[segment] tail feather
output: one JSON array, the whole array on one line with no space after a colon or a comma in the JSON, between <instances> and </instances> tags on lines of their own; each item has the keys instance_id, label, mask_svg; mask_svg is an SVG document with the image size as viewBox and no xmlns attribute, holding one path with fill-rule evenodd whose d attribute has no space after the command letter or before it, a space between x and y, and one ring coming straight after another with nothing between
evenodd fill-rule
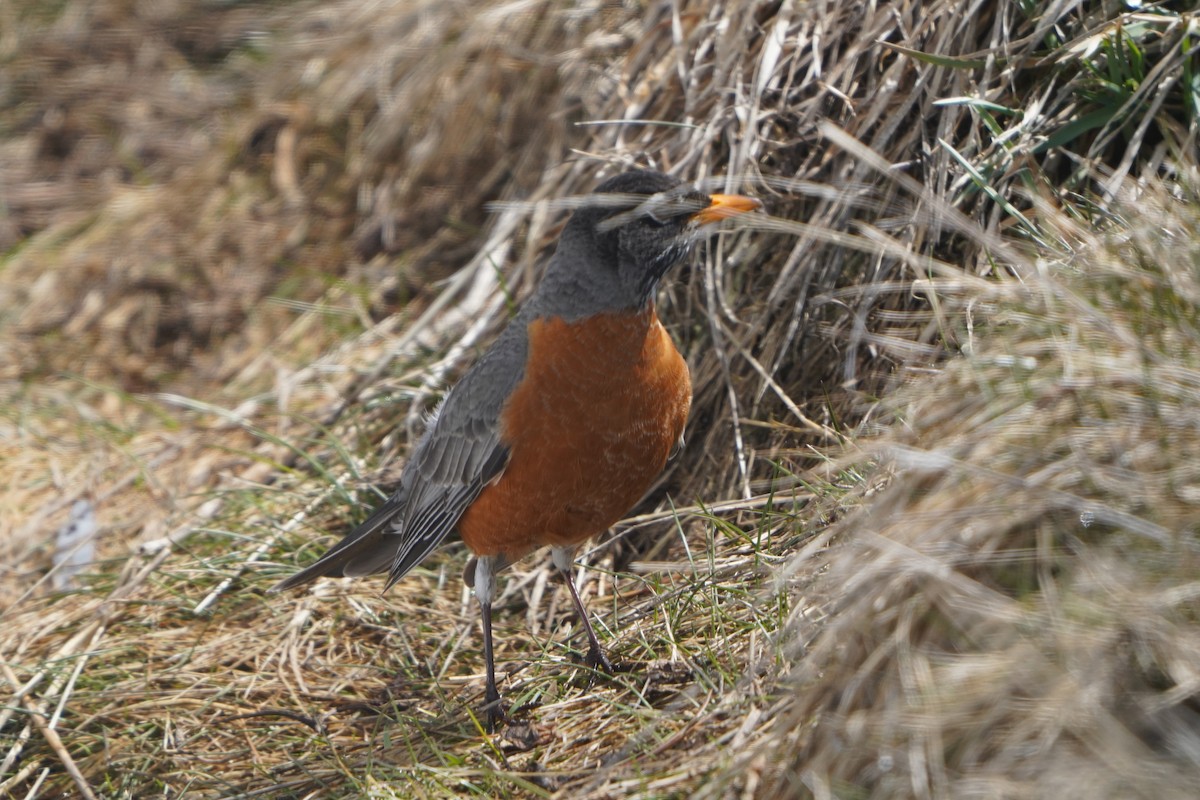
<instances>
[{"instance_id":1,"label":"tail feather","mask_svg":"<svg viewBox=\"0 0 1200 800\"><path fill-rule=\"evenodd\" d=\"M313 564L270 587L269 592L276 593L304 585L322 576L362 576L388 571L396 554L396 542L383 534L391 527L392 521L404 511L405 502L394 495L361 524L350 532Z\"/></svg>"}]
</instances>

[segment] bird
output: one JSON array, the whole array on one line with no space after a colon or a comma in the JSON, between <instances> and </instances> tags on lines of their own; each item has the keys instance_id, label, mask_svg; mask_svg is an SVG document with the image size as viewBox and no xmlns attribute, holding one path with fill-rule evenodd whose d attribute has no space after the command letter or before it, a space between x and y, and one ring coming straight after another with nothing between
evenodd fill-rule
<instances>
[{"instance_id":1,"label":"bird","mask_svg":"<svg viewBox=\"0 0 1200 800\"><path fill-rule=\"evenodd\" d=\"M682 441L693 395L689 368L656 313L655 295L660 282L719 221L761 209L761 201L741 194L709 194L668 174L642 169L616 174L579 199L537 287L495 341L443 397L401 473L398 488L380 507L311 565L271 587L272 593L298 587L322 576L365 576L387 572L386 592L455 531L473 554L462 576L480 606L486 673L484 710L489 733L506 717L495 679L492 620L496 573L542 547L550 546L553 564L564 578L589 643L585 664L612 673L613 667L600 644L571 576L575 552L581 543L613 526L643 497Z\"/></svg>"}]
</instances>

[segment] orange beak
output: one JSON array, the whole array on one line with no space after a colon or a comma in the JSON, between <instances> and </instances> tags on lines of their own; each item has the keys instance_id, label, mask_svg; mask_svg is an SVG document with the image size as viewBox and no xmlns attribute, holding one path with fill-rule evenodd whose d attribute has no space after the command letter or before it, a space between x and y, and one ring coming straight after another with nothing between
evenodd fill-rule
<instances>
[{"instance_id":1,"label":"orange beak","mask_svg":"<svg viewBox=\"0 0 1200 800\"><path fill-rule=\"evenodd\" d=\"M742 214L761 209L763 206L762 202L754 198L740 195L714 194L710 196L711 204L692 215L692 219L700 225L710 224Z\"/></svg>"}]
</instances>

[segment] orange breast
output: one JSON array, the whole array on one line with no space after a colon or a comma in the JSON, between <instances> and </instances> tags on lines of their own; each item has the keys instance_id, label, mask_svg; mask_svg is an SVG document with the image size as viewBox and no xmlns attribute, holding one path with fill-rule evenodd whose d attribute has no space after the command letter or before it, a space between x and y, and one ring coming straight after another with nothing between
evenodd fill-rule
<instances>
[{"instance_id":1,"label":"orange breast","mask_svg":"<svg viewBox=\"0 0 1200 800\"><path fill-rule=\"evenodd\" d=\"M459 522L460 535L473 552L480 555L503 555L510 564L540 546L575 544L612 526L640 499L660 472L683 430L691 403L691 382L686 364L652 309L637 314L606 314L570 324L557 318L535 320L529 327L529 352L525 375L502 412L502 436L512 453L502 477L484 489Z\"/></svg>"}]
</instances>

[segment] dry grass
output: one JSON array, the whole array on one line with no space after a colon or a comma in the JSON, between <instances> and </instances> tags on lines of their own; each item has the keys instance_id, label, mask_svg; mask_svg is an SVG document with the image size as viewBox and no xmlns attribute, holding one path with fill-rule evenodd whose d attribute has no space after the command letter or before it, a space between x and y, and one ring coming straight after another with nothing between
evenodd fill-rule
<instances>
[{"instance_id":1,"label":"dry grass","mask_svg":"<svg viewBox=\"0 0 1200 800\"><path fill-rule=\"evenodd\" d=\"M720 796L753 773L768 796L973 797L1192 797L1200 775L1200 590L1200 467L1195 457L1200 426L1195 400L1200 384L1199 198L1188 192L1186 204L1157 188L1130 190L1099 234L1049 210L1035 217L1061 250L1057 258L1017 265L1020 276L971 293L965 352L934 375L914 375L887 402L894 416L882 436L861 441L865 456L881 464L864 488L864 503L825 533L834 546L801 554L785 570L818 608L794 614L792 665L764 726L709 796Z\"/></svg>"},{"instance_id":2,"label":"dry grass","mask_svg":"<svg viewBox=\"0 0 1200 800\"><path fill-rule=\"evenodd\" d=\"M0 53L9 82L0 89L0 185L5 193L0 270L0 452L9 480L0 490L0 683L14 692L0 710L0 786L13 797L901 796L1182 795L1196 782L1196 387L1196 55L1188 18L1095 5L775 3L440 2L132 5L0 5ZM686 450L618 537L591 552L587 593L624 671L598 678L572 662L569 600L534 561L512 570L497 604L502 688L519 711L501 736L486 738L471 715L483 690L474 609L458 578L463 553L450 547L381 598L373 582L322 582L310 594L267 598L261 590L359 517L396 474L423 413L527 294L566 211L554 199L586 192L605 171L637 162L764 196L773 217L713 244L661 299L698 385ZM48 589L52 533L79 497L97 508L100 559L67 594Z\"/></svg>"}]
</instances>

